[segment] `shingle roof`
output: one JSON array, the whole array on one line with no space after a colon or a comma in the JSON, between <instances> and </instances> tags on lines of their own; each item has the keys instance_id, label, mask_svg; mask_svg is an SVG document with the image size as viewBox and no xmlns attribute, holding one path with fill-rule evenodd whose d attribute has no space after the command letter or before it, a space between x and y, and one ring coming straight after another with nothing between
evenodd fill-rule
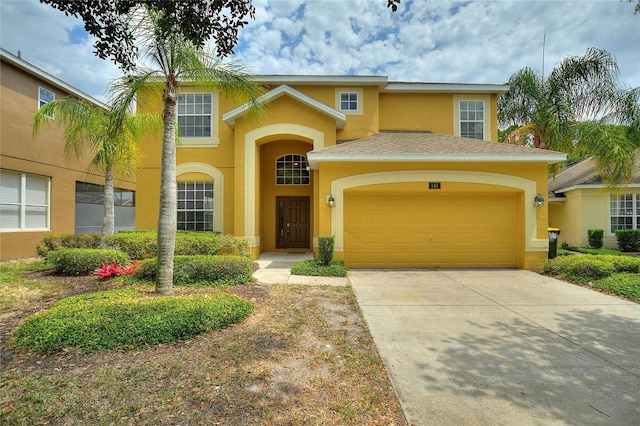
<instances>
[{"instance_id":1,"label":"shingle roof","mask_svg":"<svg viewBox=\"0 0 640 426\"><path fill-rule=\"evenodd\" d=\"M562 161L567 157L564 153L474 139L451 136L427 132L386 131L369 137L346 142L308 153L309 162L312 167L320 161L434 161L493 162L542 162L553 163Z\"/></svg>"},{"instance_id":2,"label":"shingle roof","mask_svg":"<svg viewBox=\"0 0 640 426\"><path fill-rule=\"evenodd\" d=\"M603 185L603 181L596 169L594 157L592 157L562 169L553 177L549 179L549 192L557 195L569 188L581 185ZM632 183L640 183L640 168L637 169ZM636 154L637 161L640 163L640 149Z\"/></svg>"}]
</instances>

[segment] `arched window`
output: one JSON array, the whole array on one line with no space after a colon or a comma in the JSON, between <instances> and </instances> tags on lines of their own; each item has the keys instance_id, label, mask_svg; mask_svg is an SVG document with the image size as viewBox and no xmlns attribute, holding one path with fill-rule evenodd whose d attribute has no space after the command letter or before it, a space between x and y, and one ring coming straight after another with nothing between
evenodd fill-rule
<instances>
[{"instance_id":1,"label":"arched window","mask_svg":"<svg viewBox=\"0 0 640 426\"><path fill-rule=\"evenodd\" d=\"M286 154L276 159L276 185L309 185L310 181L310 174L307 159L305 156L297 154Z\"/></svg>"}]
</instances>

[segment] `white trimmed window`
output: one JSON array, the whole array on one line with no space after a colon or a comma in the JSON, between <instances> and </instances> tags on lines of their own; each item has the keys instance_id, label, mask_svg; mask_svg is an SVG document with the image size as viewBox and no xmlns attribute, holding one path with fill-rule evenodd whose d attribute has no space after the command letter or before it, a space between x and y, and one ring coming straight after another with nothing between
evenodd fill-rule
<instances>
[{"instance_id":1,"label":"white trimmed window","mask_svg":"<svg viewBox=\"0 0 640 426\"><path fill-rule=\"evenodd\" d=\"M40 108L47 103L49 103L55 100L55 95L53 92L46 89L42 87L39 87L38 96L38 108Z\"/></svg>"},{"instance_id":2,"label":"white trimmed window","mask_svg":"<svg viewBox=\"0 0 640 426\"><path fill-rule=\"evenodd\" d=\"M181 138L212 138L212 93L184 93L178 95L177 112L177 118L180 131Z\"/></svg>"},{"instance_id":3,"label":"white trimmed window","mask_svg":"<svg viewBox=\"0 0 640 426\"><path fill-rule=\"evenodd\" d=\"M346 115L363 115L363 88L337 88L335 94L335 108Z\"/></svg>"},{"instance_id":4,"label":"white trimmed window","mask_svg":"<svg viewBox=\"0 0 640 426\"><path fill-rule=\"evenodd\" d=\"M640 229L640 194L623 194L621 195L610 195L610 231L613 235L617 229Z\"/></svg>"},{"instance_id":5,"label":"white trimmed window","mask_svg":"<svg viewBox=\"0 0 640 426\"><path fill-rule=\"evenodd\" d=\"M340 92L340 110L347 111L358 111L358 92Z\"/></svg>"},{"instance_id":6,"label":"white trimmed window","mask_svg":"<svg viewBox=\"0 0 640 426\"><path fill-rule=\"evenodd\" d=\"M276 161L276 185L310 185L310 175L308 163L306 157L298 154L288 154L277 158Z\"/></svg>"},{"instance_id":7,"label":"white trimmed window","mask_svg":"<svg viewBox=\"0 0 640 426\"><path fill-rule=\"evenodd\" d=\"M480 100L459 100L459 115L460 137L463 137L479 139L484 139L484 124L485 120L484 107L484 101Z\"/></svg>"},{"instance_id":8,"label":"white trimmed window","mask_svg":"<svg viewBox=\"0 0 640 426\"><path fill-rule=\"evenodd\" d=\"M183 182L178 182L177 205L177 229L182 230L205 231L213 231L214 227L214 183L203 181L187 181Z\"/></svg>"},{"instance_id":9,"label":"white trimmed window","mask_svg":"<svg viewBox=\"0 0 640 426\"><path fill-rule=\"evenodd\" d=\"M48 177L2 170L0 177L0 231L47 230L50 226L50 178Z\"/></svg>"}]
</instances>

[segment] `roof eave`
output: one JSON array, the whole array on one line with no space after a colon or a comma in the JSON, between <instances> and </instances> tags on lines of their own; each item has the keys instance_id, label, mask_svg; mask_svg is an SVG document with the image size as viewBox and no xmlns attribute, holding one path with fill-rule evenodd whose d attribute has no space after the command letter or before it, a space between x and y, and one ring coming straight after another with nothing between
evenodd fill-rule
<instances>
[{"instance_id":1,"label":"roof eave","mask_svg":"<svg viewBox=\"0 0 640 426\"><path fill-rule=\"evenodd\" d=\"M320 162L512 162L524 163L537 162L544 162L548 164L552 164L566 160L566 154L526 155L473 154L419 154L413 153L391 154L325 154L310 152L306 155L311 169L317 169Z\"/></svg>"},{"instance_id":2,"label":"roof eave","mask_svg":"<svg viewBox=\"0 0 640 426\"><path fill-rule=\"evenodd\" d=\"M607 189L607 185L603 183L599 183L595 184L579 184L553 190L554 193L564 193L575 190L582 189ZM630 184L621 185L620 188L640 188L640 183L628 183Z\"/></svg>"},{"instance_id":3,"label":"roof eave","mask_svg":"<svg viewBox=\"0 0 640 426\"><path fill-rule=\"evenodd\" d=\"M436 93L463 93L504 94L509 90L509 86L502 84L468 84L446 83L398 83L391 82L384 87L382 92L409 93L425 92Z\"/></svg>"}]
</instances>

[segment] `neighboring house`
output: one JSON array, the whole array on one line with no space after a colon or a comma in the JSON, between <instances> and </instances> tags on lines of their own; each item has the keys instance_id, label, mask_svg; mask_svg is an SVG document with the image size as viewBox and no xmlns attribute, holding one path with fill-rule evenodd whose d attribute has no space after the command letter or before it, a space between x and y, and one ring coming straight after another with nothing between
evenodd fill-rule
<instances>
[{"instance_id":1,"label":"neighboring house","mask_svg":"<svg viewBox=\"0 0 640 426\"><path fill-rule=\"evenodd\" d=\"M397 268L426 267L540 267L548 256L547 202L542 209L534 206L536 194L547 194L547 165L564 160L566 154L492 142L497 140L497 98L508 90L506 85L468 84L395 83L382 76L274 76L256 76L268 89L262 98L267 107L263 116L256 119L242 117L247 105L234 105L217 93L183 85L178 104L178 117L182 138L177 150L178 228L222 232L249 239L253 256L272 251L308 251L316 248L318 236L335 236L335 255L350 267ZM137 171L138 191L136 229L155 229L157 225L161 156L161 143L158 137L145 139L142 144L143 159ZM160 102L151 107L139 104L139 112L161 112Z\"/></svg>"},{"instance_id":2,"label":"neighboring house","mask_svg":"<svg viewBox=\"0 0 640 426\"><path fill-rule=\"evenodd\" d=\"M55 127L45 129L36 137L32 136L32 117L41 105L69 95L84 99L99 106L103 104L20 58L4 50L0 50L1 65L0 78L0 259L32 256L36 254L35 247L46 233L100 232L102 220L102 201L103 177L86 172L93 153L89 153L80 161L68 161L64 159L62 129ZM116 229L133 229L135 225L135 186L133 182L125 182L118 180L115 198L121 201L116 208Z\"/></svg>"},{"instance_id":3,"label":"neighboring house","mask_svg":"<svg viewBox=\"0 0 640 426\"><path fill-rule=\"evenodd\" d=\"M619 189L608 189L603 183L595 168L594 160L590 158L563 169L554 177L549 180L549 226L560 228L561 232L559 238L560 242L566 241L570 246L588 247L588 229L604 229L604 246L610 248L619 248L615 234L616 229L640 229L640 171L637 171L632 182ZM640 164L640 150L637 155Z\"/></svg>"}]
</instances>

